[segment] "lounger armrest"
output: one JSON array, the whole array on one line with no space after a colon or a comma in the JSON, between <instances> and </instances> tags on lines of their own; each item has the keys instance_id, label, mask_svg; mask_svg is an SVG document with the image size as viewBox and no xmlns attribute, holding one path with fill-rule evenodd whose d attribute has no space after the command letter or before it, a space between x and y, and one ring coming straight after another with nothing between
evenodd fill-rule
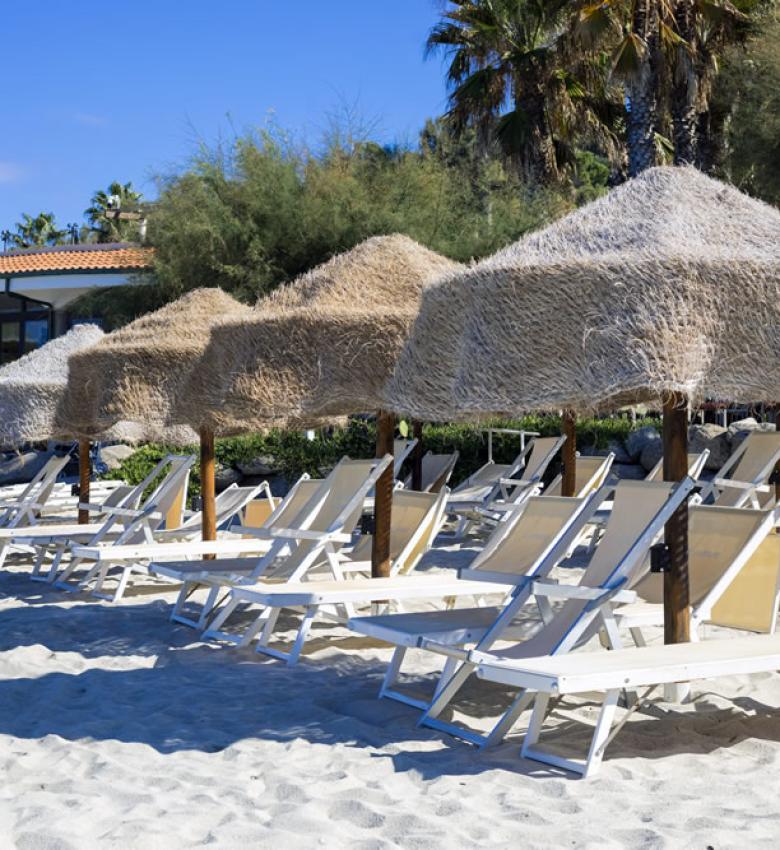
<instances>
[{"instance_id":1,"label":"lounger armrest","mask_svg":"<svg viewBox=\"0 0 780 850\"><path fill-rule=\"evenodd\" d=\"M550 584L536 580L532 586L532 593L537 596L543 596L569 600L574 599L589 601L598 600L602 597L616 603L627 604L635 602L638 594L630 590L619 590L614 593L603 588L592 588L575 585Z\"/></svg>"},{"instance_id":2,"label":"lounger armrest","mask_svg":"<svg viewBox=\"0 0 780 850\"><path fill-rule=\"evenodd\" d=\"M145 517L152 519L162 519L164 515L159 512L148 512L142 509L132 509L115 506L98 506L80 503L78 508L89 510L97 510L104 514L122 517L134 518Z\"/></svg>"},{"instance_id":3,"label":"lounger armrest","mask_svg":"<svg viewBox=\"0 0 780 850\"><path fill-rule=\"evenodd\" d=\"M717 478L713 481L719 488L729 488L754 491L764 493L769 492L770 488L769 485L757 484L730 479Z\"/></svg>"},{"instance_id":4,"label":"lounger armrest","mask_svg":"<svg viewBox=\"0 0 780 850\"><path fill-rule=\"evenodd\" d=\"M293 540L303 540L317 542L326 542L349 543L352 539L352 535L341 532L325 532L300 529L278 528L256 528L239 526L234 530L240 534L249 534L262 538L277 538Z\"/></svg>"},{"instance_id":5,"label":"lounger armrest","mask_svg":"<svg viewBox=\"0 0 780 850\"><path fill-rule=\"evenodd\" d=\"M538 480L533 480L506 478L500 478L499 483L505 487L526 487L537 486L539 482Z\"/></svg>"},{"instance_id":6,"label":"lounger armrest","mask_svg":"<svg viewBox=\"0 0 780 850\"><path fill-rule=\"evenodd\" d=\"M455 646L437 642L436 640L420 637L418 644L419 648L459 660L464 661L468 660L469 651Z\"/></svg>"}]
</instances>

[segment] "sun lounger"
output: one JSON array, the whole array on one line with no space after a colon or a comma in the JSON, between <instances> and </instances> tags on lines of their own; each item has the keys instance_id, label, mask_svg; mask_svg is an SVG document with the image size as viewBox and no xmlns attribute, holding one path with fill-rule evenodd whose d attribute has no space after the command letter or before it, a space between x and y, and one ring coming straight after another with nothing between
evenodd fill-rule
<instances>
[{"instance_id":1,"label":"sun lounger","mask_svg":"<svg viewBox=\"0 0 780 850\"><path fill-rule=\"evenodd\" d=\"M613 727L619 696L623 690L649 689L643 699L659 686L725 677L780 671L780 635L762 635L733 639L657 646L608 652L579 652L542 657L484 660L478 665L477 674L480 678L519 689L533 701L533 710L522 748L522 757L591 777L599 770L606 748L628 719L628 714ZM551 699L557 700L569 696L587 696L590 701L593 694L600 694L600 708L586 757L582 759L567 758L543 748L540 740L545 718ZM641 704L635 701L629 712Z\"/></svg>"},{"instance_id":2,"label":"sun lounger","mask_svg":"<svg viewBox=\"0 0 780 850\"><path fill-rule=\"evenodd\" d=\"M219 596L235 585L249 584L270 573L294 582L311 570L324 568L331 574L340 575L339 550L352 541L352 535L361 514L364 500L382 473L392 462L391 455L378 459L340 461L326 479L320 482L308 500L293 513L285 514L287 520L282 527L273 522L267 527L256 529L242 528L238 530L271 542L261 557L244 559L188 561L150 564L149 572L184 583L172 614L174 621L202 628L221 602ZM184 613L183 607L195 590L202 586L208 588L208 596L196 620ZM221 624L224 620L224 611L218 615ZM213 551L219 556L220 551L217 546Z\"/></svg>"},{"instance_id":3,"label":"sun lounger","mask_svg":"<svg viewBox=\"0 0 780 850\"><path fill-rule=\"evenodd\" d=\"M710 453L709 449L706 449L701 452L688 454L688 475L695 480L698 480L702 473ZM662 457L647 475L644 480L650 482L663 480L663 458Z\"/></svg>"},{"instance_id":4,"label":"sun lounger","mask_svg":"<svg viewBox=\"0 0 780 850\"><path fill-rule=\"evenodd\" d=\"M417 438L411 439L398 439L394 440L393 457L393 476L395 480L399 479L402 466L417 444Z\"/></svg>"},{"instance_id":5,"label":"sun lounger","mask_svg":"<svg viewBox=\"0 0 780 850\"><path fill-rule=\"evenodd\" d=\"M581 456L576 458L576 464L574 494L580 497L586 496L590 493L600 488L606 481L612 466L615 457L614 453L609 453L605 456ZM558 475L543 492L545 496L562 496L563 475Z\"/></svg>"},{"instance_id":6,"label":"sun lounger","mask_svg":"<svg viewBox=\"0 0 780 850\"><path fill-rule=\"evenodd\" d=\"M344 623L353 613L353 605L433 597L451 597L467 593L472 596L488 592L492 589L450 578L438 576L407 575L430 546L442 523L446 491L436 495L398 489L393 495L391 535L391 576L382 580L359 577L345 577L358 571L370 572L371 536L364 536L345 558L340 568L341 575L327 580L316 579L293 582L264 582L260 580L248 587L236 587L231 590L229 599L220 616L205 633L206 638L224 636L219 629L236 608L243 605L261 605L253 623L239 636L233 636L233 641L246 646L260 633L256 651L286 660L290 666L297 662L312 623L318 615ZM291 650L286 652L271 645L278 616L283 609L293 610L303 608L303 615ZM506 588L499 584L492 592L505 592Z\"/></svg>"},{"instance_id":7,"label":"sun lounger","mask_svg":"<svg viewBox=\"0 0 780 850\"><path fill-rule=\"evenodd\" d=\"M565 441L565 436L533 439L510 465L502 465L489 462L454 489L448 501L447 511L460 518L454 537L461 538L476 524L481 524L484 519L483 511L510 504L516 505L541 490L543 476L550 463ZM523 470L520 477L514 477Z\"/></svg>"},{"instance_id":8,"label":"sun lounger","mask_svg":"<svg viewBox=\"0 0 780 850\"><path fill-rule=\"evenodd\" d=\"M54 524L16 529L13 541L33 545L38 551L31 578L53 582L59 578L63 589L74 589L65 583L80 565L79 558L72 558L62 573L58 575L63 558L72 545L81 543L94 546L108 541L126 543L153 540L153 532L163 526L168 516L180 514L182 491L186 491L190 470L195 460L193 456L168 456L156 465L155 469L134 490L121 505L111 507L87 505L81 507L102 512L105 517L102 522L82 524ZM40 574L49 550L53 550L52 563L44 580ZM148 496L143 496L147 487L154 487ZM4 530L0 528L0 538Z\"/></svg>"},{"instance_id":9,"label":"sun lounger","mask_svg":"<svg viewBox=\"0 0 780 850\"><path fill-rule=\"evenodd\" d=\"M635 601L635 594L627 589L629 583L643 567L650 547L671 515L687 498L694 486L693 479L687 478L679 484L623 481L617 485L613 510L604 535L578 585L561 585L550 583L537 575L525 583L480 636L472 650L455 645L452 632L417 634L417 646L447 658L447 662L433 699L421 719L420 723L483 745L500 741L529 702L526 694L520 693L486 736L443 720L440 716L481 661L498 657L526 657L566 652L586 642L602 628L611 646L620 646L620 639L612 612L615 605ZM499 640L513 640L513 622L530 596L534 596L542 623L531 636L513 642L506 648L493 650ZM569 542L565 534L551 550L549 558L560 558ZM582 525L588 522L589 509L579 517ZM591 511L599 504L595 496L589 500ZM565 604L553 611L551 599Z\"/></svg>"},{"instance_id":10,"label":"sun lounger","mask_svg":"<svg viewBox=\"0 0 780 850\"><path fill-rule=\"evenodd\" d=\"M202 533L202 510L191 515L179 527L154 531L154 543L133 543L127 540L123 544L103 543L96 545L72 545L71 556L83 565L92 565L78 585L82 590L91 587L93 594L102 598L104 585L109 576L116 574L117 585L110 598L114 603L123 597L129 580L133 574L148 574L148 563L153 558L159 559L166 557L179 559L195 554L192 543L199 541ZM241 487L234 484L216 496L215 503L216 529L229 526L239 513L262 493L273 505L273 499L267 481L258 485Z\"/></svg>"},{"instance_id":11,"label":"sun lounger","mask_svg":"<svg viewBox=\"0 0 780 850\"><path fill-rule=\"evenodd\" d=\"M459 577L466 584L492 582L504 585L504 604L497 606L455 609L351 618L348 625L353 631L394 644L394 653L380 690L380 697L388 697L421 708L426 708L428 704L400 690L398 686L402 666L409 649L418 647L423 639L435 637L438 641L457 646L476 643L484 636L499 617L507 604L517 611L530 599L530 583L536 578L545 578L573 545L585 526L589 517L609 491L605 489L586 498L569 498L557 496L533 496L504 523L498 525L470 567L459 572Z\"/></svg>"},{"instance_id":12,"label":"sun lounger","mask_svg":"<svg viewBox=\"0 0 780 850\"><path fill-rule=\"evenodd\" d=\"M753 507L766 507L775 501L774 487L767 483L780 458L780 432L765 432L753 431L732 454L710 484L702 490L701 497L704 502L711 498L714 504L725 507L739 507L746 505Z\"/></svg>"}]
</instances>

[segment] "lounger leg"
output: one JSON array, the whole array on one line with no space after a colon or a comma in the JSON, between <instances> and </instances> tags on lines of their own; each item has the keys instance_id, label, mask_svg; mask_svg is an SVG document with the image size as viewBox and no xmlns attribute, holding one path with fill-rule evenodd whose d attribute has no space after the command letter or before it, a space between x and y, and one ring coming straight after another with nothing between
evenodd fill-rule
<instances>
[{"instance_id":1,"label":"lounger leg","mask_svg":"<svg viewBox=\"0 0 780 850\"><path fill-rule=\"evenodd\" d=\"M279 608L267 608L258 617L245 633L241 641L241 646L247 646L255 635L260 631L260 635L256 651L261 652L263 648L268 647L272 634L281 611Z\"/></svg>"},{"instance_id":2,"label":"lounger leg","mask_svg":"<svg viewBox=\"0 0 780 850\"><path fill-rule=\"evenodd\" d=\"M434 701L440 692L452 677L460 660L450 657L448 657L445 662L434 692Z\"/></svg>"},{"instance_id":3,"label":"lounger leg","mask_svg":"<svg viewBox=\"0 0 780 850\"><path fill-rule=\"evenodd\" d=\"M461 666L454 672L446 683L441 687L428 708L420 719L419 725L429 725L429 720L435 720L454 697L457 692L463 684L469 677L476 667L473 663L467 662L463 662Z\"/></svg>"},{"instance_id":4,"label":"lounger leg","mask_svg":"<svg viewBox=\"0 0 780 850\"><path fill-rule=\"evenodd\" d=\"M184 605L191 595L196 592L200 585L198 582L185 581L179 593L173 608L170 618L171 621L183 624L192 627L198 627L198 621L188 617L183 613Z\"/></svg>"},{"instance_id":5,"label":"lounger leg","mask_svg":"<svg viewBox=\"0 0 780 850\"><path fill-rule=\"evenodd\" d=\"M520 716L529 706L533 700L533 694L523 689L513 701L490 732L486 737L482 745L484 747L491 747L501 743L512 728Z\"/></svg>"},{"instance_id":6,"label":"lounger leg","mask_svg":"<svg viewBox=\"0 0 780 850\"><path fill-rule=\"evenodd\" d=\"M378 696L380 699L386 696L398 682L398 677L407 651L407 647L401 646L396 646L387 669L381 685Z\"/></svg>"},{"instance_id":7,"label":"lounger leg","mask_svg":"<svg viewBox=\"0 0 780 850\"><path fill-rule=\"evenodd\" d=\"M524 758L528 757L528 752L534 748L538 742L550 699L550 694L545 692L540 692L535 695L532 713L528 728L522 745L521 754Z\"/></svg>"},{"instance_id":8,"label":"lounger leg","mask_svg":"<svg viewBox=\"0 0 780 850\"><path fill-rule=\"evenodd\" d=\"M78 588L68 584L68 580L73 573L81 564L81 558L71 558L71 561L62 573L58 580L54 581L54 583L58 588L72 592L76 591Z\"/></svg>"},{"instance_id":9,"label":"lounger leg","mask_svg":"<svg viewBox=\"0 0 780 850\"><path fill-rule=\"evenodd\" d=\"M610 730L614 717L620 691L616 688L607 692L599 716L586 760L583 776L587 778L597 772L601 764L604 752L608 743Z\"/></svg>"},{"instance_id":10,"label":"lounger leg","mask_svg":"<svg viewBox=\"0 0 780 850\"><path fill-rule=\"evenodd\" d=\"M51 565L45 579L49 583L55 584L65 549L64 545L58 545L54 554ZM43 551L46 552L46 547L42 547Z\"/></svg>"},{"instance_id":11,"label":"lounger leg","mask_svg":"<svg viewBox=\"0 0 780 850\"><path fill-rule=\"evenodd\" d=\"M122 570L122 574L114 595L112 601L116 603L122 598L126 589L128 581L132 573L133 569L133 565L125 565Z\"/></svg>"},{"instance_id":12,"label":"lounger leg","mask_svg":"<svg viewBox=\"0 0 780 850\"><path fill-rule=\"evenodd\" d=\"M203 637L206 639L214 639L227 640L233 642L237 642L236 636L222 631L222 627L226 621L234 612L238 607L241 601L232 596L222 608L204 631Z\"/></svg>"},{"instance_id":13,"label":"lounger leg","mask_svg":"<svg viewBox=\"0 0 780 850\"><path fill-rule=\"evenodd\" d=\"M31 574L31 578L35 580L44 580L41 575L46 552L46 547L39 547L34 563ZM1 562L0 566L2 566Z\"/></svg>"},{"instance_id":14,"label":"lounger leg","mask_svg":"<svg viewBox=\"0 0 780 850\"><path fill-rule=\"evenodd\" d=\"M0 569L4 566L7 555L9 549L9 545L5 542L0 548Z\"/></svg>"},{"instance_id":15,"label":"lounger leg","mask_svg":"<svg viewBox=\"0 0 780 850\"><path fill-rule=\"evenodd\" d=\"M317 606L307 606L293 646L287 658L287 666L294 666L298 660L317 612Z\"/></svg>"},{"instance_id":16,"label":"lounger leg","mask_svg":"<svg viewBox=\"0 0 780 850\"><path fill-rule=\"evenodd\" d=\"M629 631L634 642L637 647L646 647L646 642L643 634L640 627L631 627Z\"/></svg>"},{"instance_id":17,"label":"lounger leg","mask_svg":"<svg viewBox=\"0 0 780 850\"><path fill-rule=\"evenodd\" d=\"M219 586L212 586L209 591L207 597L202 607L197 623L197 629L202 630L206 627L206 623L213 610L218 606L217 600L219 593Z\"/></svg>"}]
</instances>

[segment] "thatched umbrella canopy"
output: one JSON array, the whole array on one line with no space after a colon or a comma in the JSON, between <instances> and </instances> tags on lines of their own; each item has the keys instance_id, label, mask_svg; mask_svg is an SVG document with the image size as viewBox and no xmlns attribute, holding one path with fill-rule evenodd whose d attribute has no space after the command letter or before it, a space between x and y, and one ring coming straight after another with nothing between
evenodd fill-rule
<instances>
[{"instance_id":1,"label":"thatched umbrella canopy","mask_svg":"<svg viewBox=\"0 0 780 850\"><path fill-rule=\"evenodd\" d=\"M253 314L226 318L212 325L210 341L195 386L181 396L183 406L176 414L193 425L207 415L209 426L225 432L262 429L278 421L294 422L311 426L351 414L380 408L380 391L394 369L397 357L412 326L423 290L444 273L462 267L402 236L394 235L372 238L311 271L257 303ZM380 414L378 447L383 455L392 443L393 418ZM377 486L377 515L389 525L389 512L383 513L383 481Z\"/></svg>"},{"instance_id":2,"label":"thatched umbrella canopy","mask_svg":"<svg viewBox=\"0 0 780 850\"><path fill-rule=\"evenodd\" d=\"M654 168L549 227L526 238L464 272L449 276L425 292L419 317L386 394L386 403L417 417L443 420L542 409L572 408L583 411L662 399L671 393L751 400L780 399L780 212L690 168Z\"/></svg>"},{"instance_id":3,"label":"thatched umbrella canopy","mask_svg":"<svg viewBox=\"0 0 780 850\"><path fill-rule=\"evenodd\" d=\"M593 410L658 399L664 404L664 471L666 480L679 480L687 474L685 401L699 396L774 401L780 398L780 212L689 168L654 168L539 233L530 236L463 273L450 276L425 292L418 320L386 391L386 404L417 417L444 419L514 413L534 408ZM666 574L667 640L687 639L688 625L687 552L687 511L681 510L666 527L672 570Z\"/></svg>"},{"instance_id":4,"label":"thatched umbrella canopy","mask_svg":"<svg viewBox=\"0 0 780 850\"><path fill-rule=\"evenodd\" d=\"M119 421L135 423L137 439L188 445L200 440L204 512L203 532L205 539L213 539L216 533L214 525L214 433L205 428L198 434L174 415L179 394L184 390L190 372L197 368L208 341L209 326L220 316L250 313L250 309L219 289L197 289L104 337L94 346L71 357L68 392L61 407L61 419L86 437L93 437Z\"/></svg>"}]
</instances>

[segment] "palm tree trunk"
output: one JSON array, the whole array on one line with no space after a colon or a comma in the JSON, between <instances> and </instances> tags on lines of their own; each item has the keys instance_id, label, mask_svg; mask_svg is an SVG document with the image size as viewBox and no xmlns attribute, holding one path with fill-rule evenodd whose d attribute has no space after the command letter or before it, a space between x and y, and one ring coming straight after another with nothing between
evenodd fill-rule
<instances>
[{"instance_id":1,"label":"palm tree trunk","mask_svg":"<svg viewBox=\"0 0 780 850\"><path fill-rule=\"evenodd\" d=\"M636 0L633 13L632 31L644 41L646 49L641 59L641 65L633 79L626 84L627 106L627 138L629 169L629 177L633 177L656 164L655 130L657 121L657 62L658 40L658 15L655 0Z\"/></svg>"},{"instance_id":2,"label":"palm tree trunk","mask_svg":"<svg viewBox=\"0 0 780 850\"><path fill-rule=\"evenodd\" d=\"M535 65L533 77L527 72L515 87L515 102L517 111L525 117L528 125L526 140L519 154L520 169L524 177L531 182L549 184L557 181L559 177L556 160L554 144L546 110L546 100L543 79L543 69Z\"/></svg>"},{"instance_id":3,"label":"palm tree trunk","mask_svg":"<svg viewBox=\"0 0 780 850\"><path fill-rule=\"evenodd\" d=\"M678 34L685 42L676 47L676 64L671 95L671 107L675 165L695 164L696 158L697 103L698 82L693 60L696 36L695 27L695 12L693 0L676 0L675 17Z\"/></svg>"}]
</instances>

